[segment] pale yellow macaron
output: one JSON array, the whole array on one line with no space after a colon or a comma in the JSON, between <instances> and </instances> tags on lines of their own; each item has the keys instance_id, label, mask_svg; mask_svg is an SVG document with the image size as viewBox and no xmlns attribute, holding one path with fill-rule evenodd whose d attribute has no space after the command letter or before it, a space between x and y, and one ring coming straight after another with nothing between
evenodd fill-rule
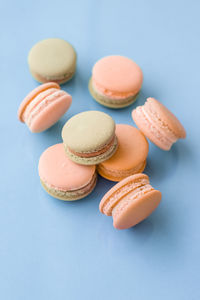
<instances>
[{"instance_id":1,"label":"pale yellow macaron","mask_svg":"<svg viewBox=\"0 0 200 300\"><path fill-rule=\"evenodd\" d=\"M114 154L117 149L117 139L115 133L115 123L113 119L107 114L103 112L97 111L86 111L78 114L69 119L64 126L62 130L62 136L66 154L71 160L78 164L89 165L95 165L100 163L110 158Z\"/></svg>"},{"instance_id":2,"label":"pale yellow macaron","mask_svg":"<svg viewBox=\"0 0 200 300\"><path fill-rule=\"evenodd\" d=\"M30 51L28 57L28 62L30 71L33 77L38 81L42 83L53 81L59 84L66 82L72 78L75 72L76 68L76 60L77 56L75 51L72 45L68 42L64 40L56 38L50 38L41 41L34 45Z\"/></svg>"}]
</instances>

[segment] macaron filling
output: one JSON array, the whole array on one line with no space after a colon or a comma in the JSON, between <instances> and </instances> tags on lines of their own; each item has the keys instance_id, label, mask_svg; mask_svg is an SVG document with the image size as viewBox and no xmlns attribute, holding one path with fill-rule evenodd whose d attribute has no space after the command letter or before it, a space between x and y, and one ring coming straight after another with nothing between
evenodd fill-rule
<instances>
[{"instance_id":1,"label":"macaron filling","mask_svg":"<svg viewBox=\"0 0 200 300\"><path fill-rule=\"evenodd\" d=\"M95 151L91 152L76 152L68 147L67 146L68 151L75 155L80 157L87 158L98 156L103 154L107 152L114 144L116 140L116 136L114 136L109 143L105 145L101 148Z\"/></svg>"},{"instance_id":2,"label":"macaron filling","mask_svg":"<svg viewBox=\"0 0 200 300\"><path fill-rule=\"evenodd\" d=\"M124 210L133 202L140 198L140 197L153 191L154 190L152 186L150 184L146 184L146 185L138 187L139 188L135 189L132 191L117 203L113 208L112 212L112 216L116 217L116 216Z\"/></svg>"},{"instance_id":3,"label":"macaron filling","mask_svg":"<svg viewBox=\"0 0 200 300\"><path fill-rule=\"evenodd\" d=\"M43 83L44 82L48 82L52 81L57 83L59 84L64 82L67 81L72 78L75 72L75 68L74 71L68 72L65 74L64 75L50 76L49 75L43 76L37 73L32 70L31 71L32 74L38 81Z\"/></svg>"},{"instance_id":4,"label":"macaron filling","mask_svg":"<svg viewBox=\"0 0 200 300\"><path fill-rule=\"evenodd\" d=\"M138 93L129 97L125 98L119 98L117 99L111 98L107 96L96 90L92 82L92 79L90 79L89 84L89 90L91 94L97 102L108 107L116 108L120 108L125 107L133 103L136 99L138 95Z\"/></svg>"},{"instance_id":5,"label":"macaron filling","mask_svg":"<svg viewBox=\"0 0 200 300\"><path fill-rule=\"evenodd\" d=\"M92 190L96 183L97 177L96 172L95 172L90 181L81 187L77 188L79 189L72 188L74 189L68 189L70 188L65 189L62 185L62 187L55 186L45 181L45 179L40 178L42 182L48 190L54 190L54 192L59 193L60 196L67 196L67 195L72 197L75 196L81 196L88 193Z\"/></svg>"},{"instance_id":6,"label":"macaron filling","mask_svg":"<svg viewBox=\"0 0 200 300\"><path fill-rule=\"evenodd\" d=\"M117 91L113 91L106 88L101 85L92 77L92 85L94 90L103 95L107 97L112 99L119 100L125 99L133 96L139 92L137 91L123 92Z\"/></svg>"},{"instance_id":7,"label":"macaron filling","mask_svg":"<svg viewBox=\"0 0 200 300\"><path fill-rule=\"evenodd\" d=\"M31 109L27 115L26 119L25 119L28 126L30 126L33 119L36 116L48 105L52 103L61 99L61 97L65 97L66 95L66 93L64 91L58 90L54 92L53 92L46 97L41 100L33 109Z\"/></svg>"},{"instance_id":8,"label":"macaron filling","mask_svg":"<svg viewBox=\"0 0 200 300\"><path fill-rule=\"evenodd\" d=\"M35 108L43 102L47 97L51 97L52 94L56 93L61 90L54 88L50 88L46 90L41 92L40 93L35 95L35 97L33 97L29 103L28 102L24 110L22 117L25 122L29 117L29 116Z\"/></svg>"},{"instance_id":9,"label":"macaron filling","mask_svg":"<svg viewBox=\"0 0 200 300\"><path fill-rule=\"evenodd\" d=\"M123 198L128 195L128 196L131 194L135 195L144 190L147 189L149 190L150 186L152 188L149 184L149 180L146 178L139 178L139 179L126 183L122 186L121 186L115 191L104 201L103 202L100 208L101 212L105 214L106 215L111 216L112 214L113 209L121 200Z\"/></svg>"},{"instance_id":10,"label":"macaron filling","mask_svg":"<svg viewBox=\"0 0 200 300\"><path fill-rule=\"evenodd\" d=\"M116 152L118 144L117 143L117 138L115 138L114 143L109 147L107 151L101 154L95 156L85 157L81 157L70 152L66 146L65 144L64 148L65 146L65 151L68 157L73 161L78 164L85 165L95 165L100 163L108 159Z\"/></svg>"}]
</instances>

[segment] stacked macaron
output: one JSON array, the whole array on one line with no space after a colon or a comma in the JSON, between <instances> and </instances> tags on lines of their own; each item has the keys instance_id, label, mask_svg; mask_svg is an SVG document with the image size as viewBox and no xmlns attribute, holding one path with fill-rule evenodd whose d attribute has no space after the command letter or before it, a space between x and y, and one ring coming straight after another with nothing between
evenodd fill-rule
<instances>
[{"instance_id":1,"label":"stacked macaron","mask_svg":"<svg viewBox=\"0 0 200 300\"><path fill-rule=\"evenodd\" d=\"M98 174L108 180L119 182L105 194L100 203L99 208L102 213L113 218L113 226L118 229L124 229L134 226L149 216L157 207L161 200L161 192L151 186L148 176L141 173L145 170L149 147L147 138L161 149L168 150L178 139L187 137L185 130L177 118L162 104L154 98L148 98L144 105L136 107L132 112L132 118L139 129L133 126L125 124L116 124L112 117L102 111L85 111L75 115L69 119L63 127L61 135L63 142L47 148L41 155L38 168L41 184L47 193L55 198L66 201L72 201L82 199L91 193L96 185ZM70 107L73 98L65 91L60 89L59 84L63 84L72 78L76 69L76 53L72 45L62 39L45 39L37 44L31 49L28 58L29 68L32 75L36 80L43 84L37 87L25 97L18 110L18 119L26 124L32 132L40 132L46 130L58 121ZM102 105L111 108L119 109L132 104L136 99L140 91L143 80L143 75L139 66L129 58L118 55L103 57L94 65L89 83L89 90L93 98Z\"/></svg>"},{"instance_id":2,"label":"stacked macaron","mask_svg":"<svg viewBox=\"0 0 200 300\"><path fill-rule=\"evenodd\" d=\"M96 169L95 165L108 159L116 152L117 146L117 139L115 133L115 121L108 115L99 111L87 111L78 114L69 119L64 126L62 132L63 144L57 144L47 149L41 156L39 162L39 174L43 188L51 195L59 199L69 201L77 200L83 198L92 192L96 184L97 178Z\"/></svg>"}]
</instances>

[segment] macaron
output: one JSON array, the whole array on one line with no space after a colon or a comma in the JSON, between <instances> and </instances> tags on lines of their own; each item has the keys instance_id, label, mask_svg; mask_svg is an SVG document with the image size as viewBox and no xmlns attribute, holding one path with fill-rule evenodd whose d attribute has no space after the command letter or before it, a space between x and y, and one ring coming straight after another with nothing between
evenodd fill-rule
<instances>
[{"instance_id":1,"label":"macaron","mask_svg":"<svg viewBox=\"0 0 200 300\"><path fill-rule=\"evenodd\" d=\"M117 229L126 229L136 225L145 219L156 209L159 204L161 200L161 192L153 188L150 184L148 176L144 174L136 174L126 178L118 183L107 192L102 199L99 206L100 211L104 214L113 217L113 226Z\"/></svg>"},{"instance_id":2,"label":"macaron","mask_svg":"<svg viewBox=\"0 0 200 300\"><path fill-rule=\"evenodd\" d=\"M92 76L89 82L89 90L92 96L96 101L105 106L112 108L120 108L125 107L131 104L135 101L140 90L142 85L143 80L143 76L141 68L133 61L127 57L116 55L105 57L96 62L93 68L92 72Z\"/></svg>"},{"instance_id":3,"label":"macaron","mask_svg":"<svg viewBox=\"0 0 200 300\"><path fill-rule=\"evenodd\" d=\"M71 201L81 199L85 197L92 192L96 184L97 177L95 170L95 166L83 166L76 164L69 159L65 154L63 144L57 144L50 147L43 152L39 160L39 164L38 169L41 183L46 192L55 198L67 201Z\"/></svg>"},{"instance_id":4,"label":"macaron","mask_svg":"<svg viewBox=\"0 0 200 300\"><path fill-rule=\"evenodd\" d=\"M99 111L87 111L78 114L69 119L64 126L62 132L62 136L66 154L70 159L76 163L86 165L92 165L97 164L111 157L115 152L117 148L117 139L115 133L115 123L113 119L107 114Z\"/></svg>"},{"instance_id":5,"label":"macaron","mask_svg":"<svg viewBox=\"0 0 200 300\"><path fill-rule=\"evenodd\" d=\"M69 94L62 90L60 90L60 86L57 83L51 82L39 86L29 93L22 102L18 110L18 117L21 122L26 123L29 128L32 132L41 132L47 129L57 122L65 113L71 105L72 98Z\"/></svg>"},{"instance_id":6,"label":"macaron","mask_svg":"<svg viewBox=\"0 0 200 300\"><path fill-rule=\"evenodd\" d=\"M186 136L186 132L184 128L175 115L171 112L162 104L157 100L153 98L148 98L144 105L138 107L132 111L132 117L134 121L138 127L144 134L151 141L160 148L164 150L170 150L171 146L180 138L184 139Z\"/></svg>"},{"instance_id":7,"label":"macaron","mask_svg":"<svg viewBox=\"0 0 200 300\"><path fill-rule=\"evenodd\" d=\"M50 38L41 41L34 45L31 49L28 56L28 62L30 71L33 77L38 81L44 83L52 81L61 84L66 82L72 78L75 72L76 68L76 53L72 45L68 42L64 40L57 38Z\"/></svg>"},{"instance_id":8,"label":"macaron","mask_svg":"<svg viewBox=\"0 0 200 300\"><path fill-rule=\"evenodd\" d=\"M144 169L146 165L146 160L148 153L148 143L141 131L134 127L129 125L121 124L116 124L116 134L118 142L118 147L114 155L109 159L101 163L97 166L97 170L100 175L105 178L109 180L115 181L119 181L129 176L137 173L141 173Z\"/></svg>"}]
</instances>

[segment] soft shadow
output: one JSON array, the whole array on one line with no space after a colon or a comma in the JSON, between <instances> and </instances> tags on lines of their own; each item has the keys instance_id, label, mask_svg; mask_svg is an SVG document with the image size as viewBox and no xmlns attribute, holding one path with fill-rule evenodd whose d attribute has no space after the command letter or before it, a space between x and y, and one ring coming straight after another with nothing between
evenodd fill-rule
<instances>
[{"instance_id":1,"label":"soft shadow","mask_svg":"<svg viewBox=\"0 0 200 300\"><path fill-rule=\"evenodd\" d=\"M179 142L175 143L169 151L164 151L158 148L158 147L151 143L149 143L149 154L147 160L147 165L144 171L149 177L156 179L162 179L171 175L175 173L178 166L181 163L187 164L187 162L191 162L192 156L192 150L190 146L189 148L189 145L183 141L177 141Z\"/></svg>"},{"instance_id":2,"label":"soft shadow","mask_svg":"<svg viewBox=\"0 0 200 300\"><path fill-rule=\"evenodd\" d=\"M85 76L85 73L82 74L81 69L77 68L76 72L72 79L71 80L67 82L62 85L61 84L61 89L65 90L65 91L70 93L71 92L75 92L76 87L78 87L78 90L81 90L83 88L87 88L88 82L89 79Z\"/></svg>"},{"instance_id":3,"label":"soft shadow","mask_svg":"<svg viewBox=\"0 0 200 300\"><path fill-rule=\"evenodd\" d=\"M45 131L40 133L40 138L47 141L51 140L52 145L58 143L62 142L62 138L61 135L62 129L66 122L72 117L72 113L68 112L66 114L51 127Z\"/></svg>"},{"instance_id":4,"label":"soft shadow","mask_svg":"<svg viewBox=\"0 0 200 300\"><path fill-rule=\"evenodd\" d=\"M168 205L165 203L166 199L163 199L160 205L152 215L145 220L134 227L130 228L127 233L128 233L129 237L133 239L133 244L142 245L151 243L153 239L156 245L152 244L153 249L159 242L159 251L162 251L162 255L163 254L169 255L169 251L174 249L178 250L180 246L178 232L174 229L172 219L171 221L172 215L174 218L173 210L173 206Z\"/></svg>"},{"instance_id":5,"label":"soft shadow","mask_svg":"<svg viewBox=\"0 0 200 300\"><path fill-rule=\"evenodd\" d=\"M155 145L151 144L150 146L149 153L147 160L147 165L144 171L150 178L158 179L162 179L166 177L167 176L169 176L175 172L177 165L179 162L179 158L178 151L176 147L172 148L171 151L164 151L155 146Z\"/></svg>"},{"instance_id":6,"label":"soft shadow","mask_svg":"<svg viewBox=\"0 0 200 300\"><path fill-rule=\"evenodd\" d=\"M48 201L51 201L52 204L58 206L67 206L79 208L83 206L84 207L86 206L84 205L89 205L91 210L91 206L98 207L100 201L104 195L115 183L104 179L98 175L96 187L94 189L91 194L90 193L87 197L74 201L63 201L55 198L50 195L43 190L44 193L43 194L44 198Z\"/></svg>"}]
</instances>

